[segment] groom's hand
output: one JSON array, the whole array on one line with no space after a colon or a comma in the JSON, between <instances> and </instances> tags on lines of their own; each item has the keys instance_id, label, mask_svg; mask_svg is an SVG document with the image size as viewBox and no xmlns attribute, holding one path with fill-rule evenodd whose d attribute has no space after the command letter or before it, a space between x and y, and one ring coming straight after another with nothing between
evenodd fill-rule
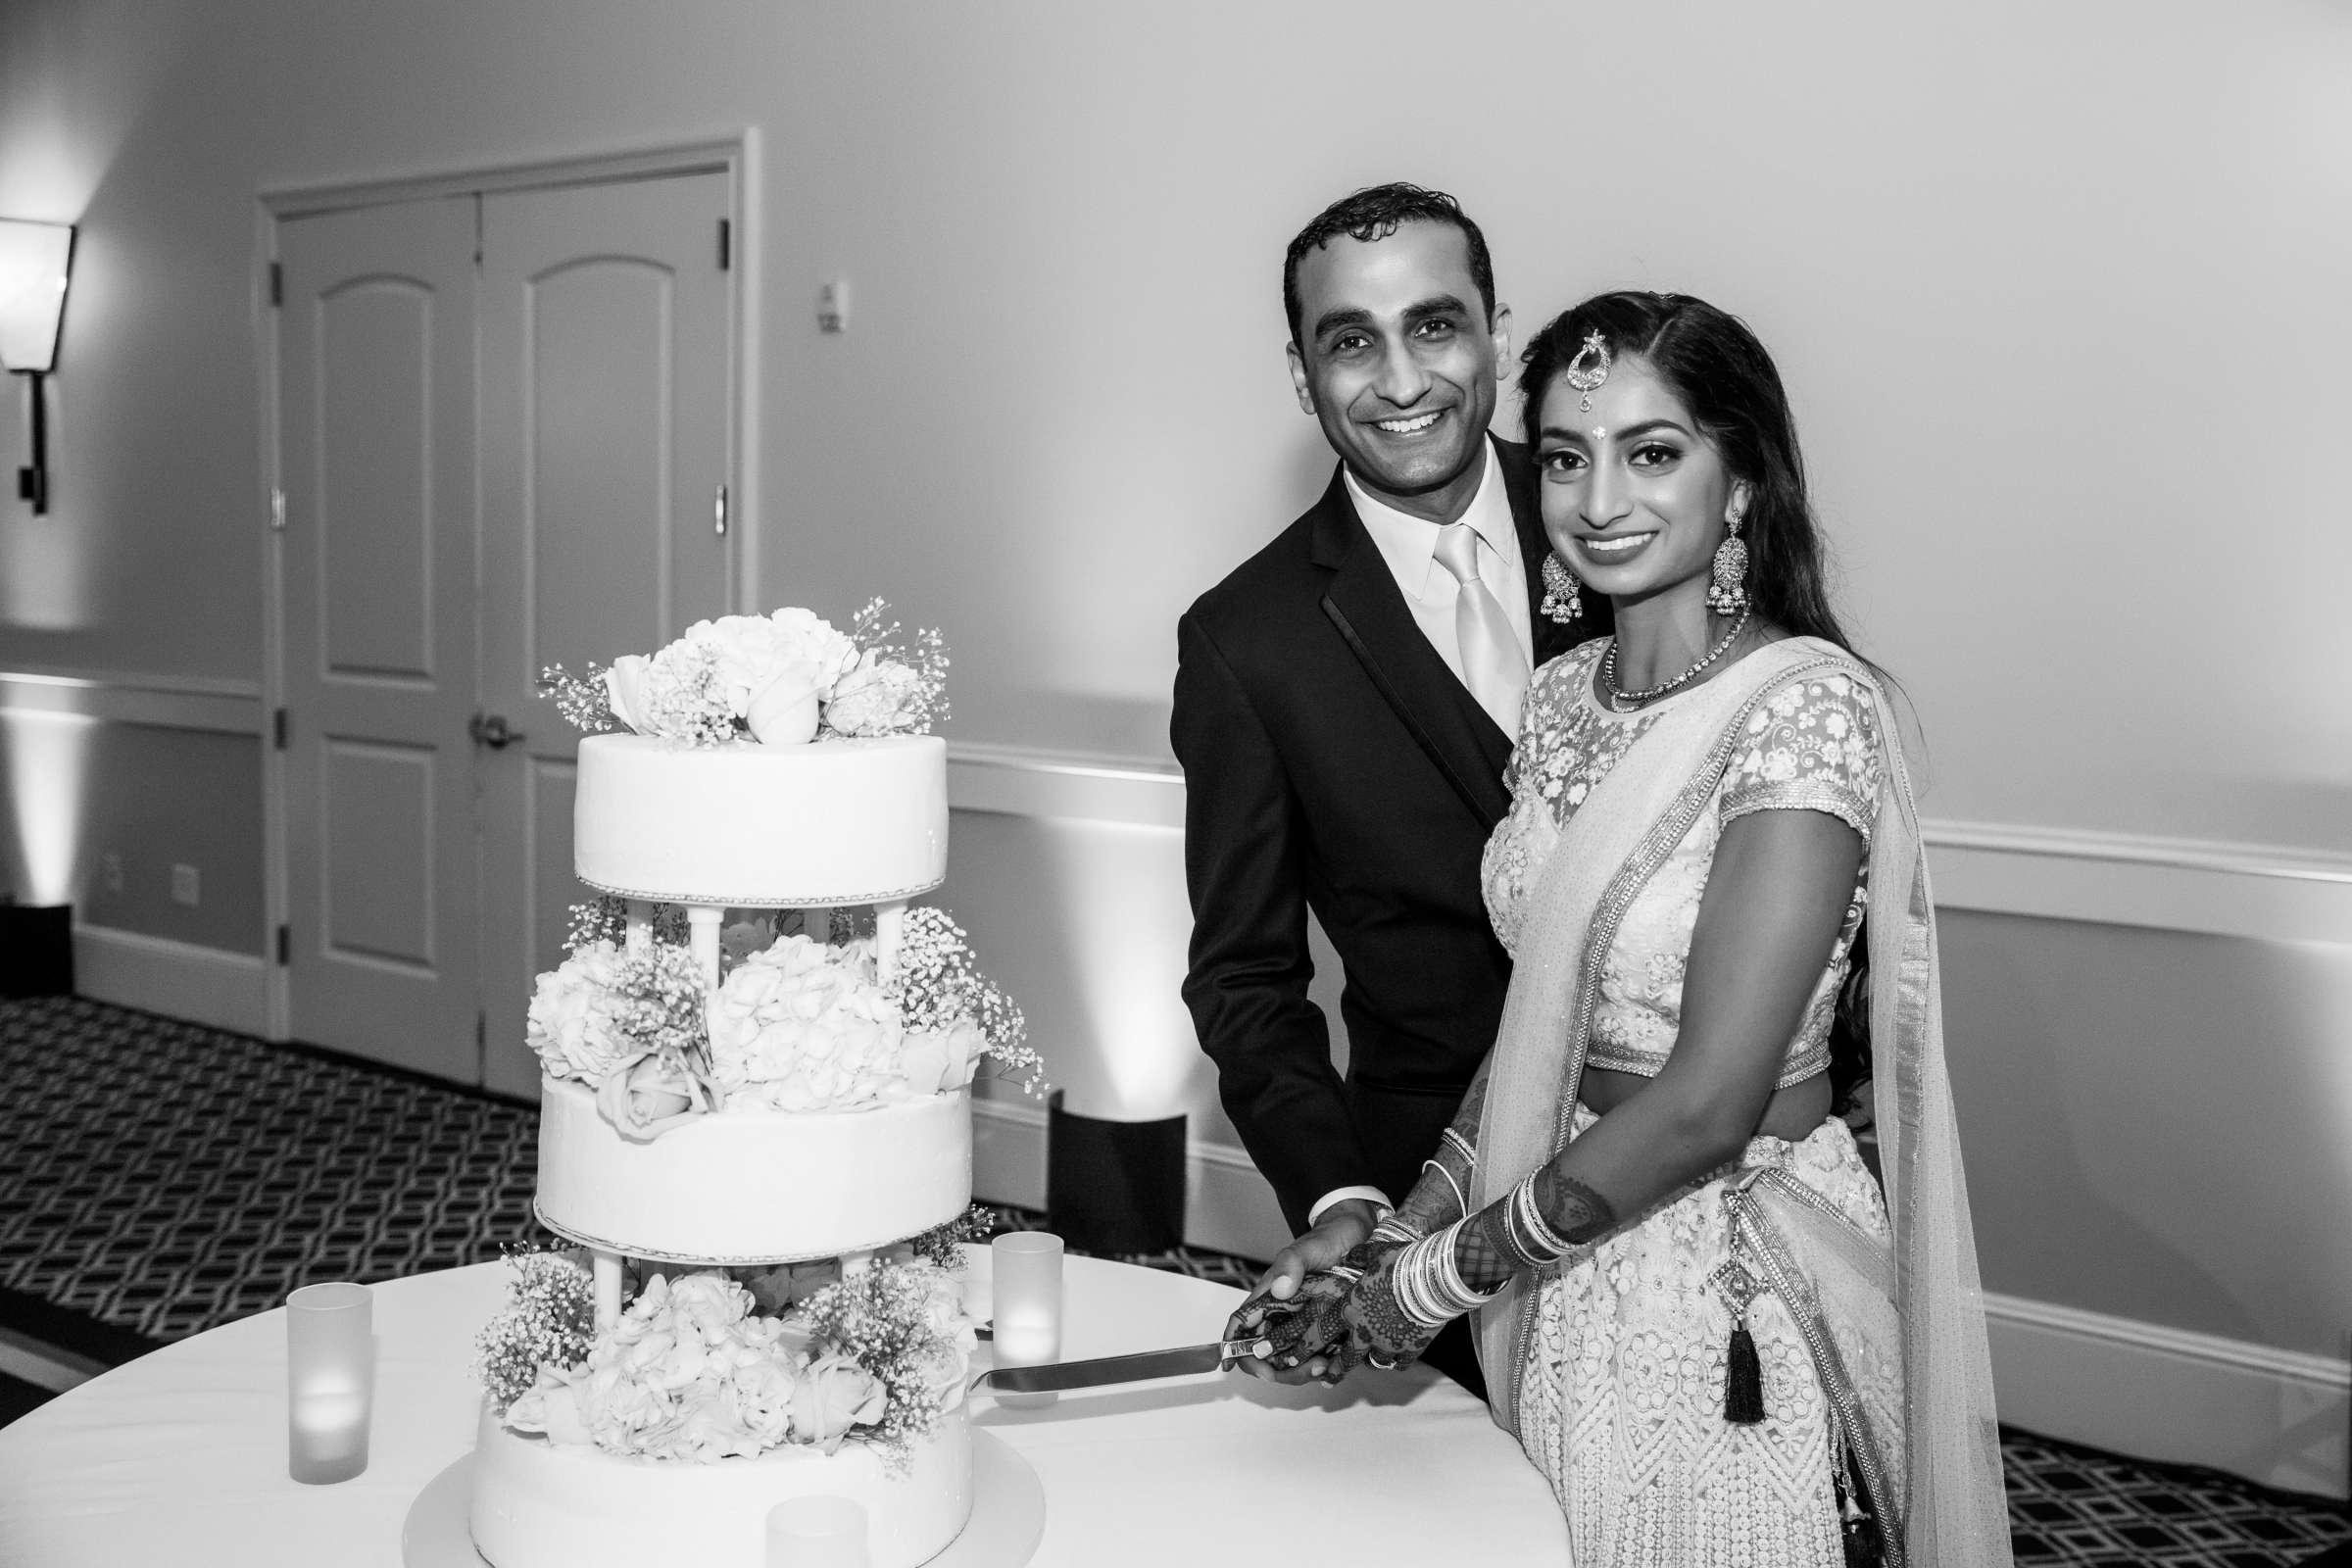
<instances>
[{"instance_id":1,"label":"groom's hand","mask_svg":"<svg viewBox=\"0 0 2352 1568\"><path fill-rule=\"evenodd\" d=\"M1315 1225L1281 1250L1245 1302L1229 1321L1226 1338L1257 1337L1272 1303L1290 1303L1308 1275L1329 1269L1369 1237L1380 1211L1368 1199L1347 1199L1331 1205ZM1291 1367L1277 1367L1260 1358L1237 1363L1251 1374L1288 1385L1325 1380L1335 1368L1333 1360L1317 1353Z\"/></svg>"}]
</instances>

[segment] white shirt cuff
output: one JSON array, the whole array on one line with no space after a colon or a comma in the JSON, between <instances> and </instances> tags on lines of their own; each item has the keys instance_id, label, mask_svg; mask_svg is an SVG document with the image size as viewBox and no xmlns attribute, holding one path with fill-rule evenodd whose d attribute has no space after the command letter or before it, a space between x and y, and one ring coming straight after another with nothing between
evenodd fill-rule
<instances>
[{"instance_id":1,"label":"white shirt cuff","mask_svg":"<svg viewBox=\"0 0 2352 1568\"><path fill-rule=\"evenodd\" d=\"M1334 1190L1320 1198L1308 1210L1309 1227L1319 1222L1326 1211L1339 1202L1354 1199L1368 1200L1384 1212L1393 1210L1394 1205L1383 1191L1372 1186L1352 1186Z\"/></svg>"}]
</instances>

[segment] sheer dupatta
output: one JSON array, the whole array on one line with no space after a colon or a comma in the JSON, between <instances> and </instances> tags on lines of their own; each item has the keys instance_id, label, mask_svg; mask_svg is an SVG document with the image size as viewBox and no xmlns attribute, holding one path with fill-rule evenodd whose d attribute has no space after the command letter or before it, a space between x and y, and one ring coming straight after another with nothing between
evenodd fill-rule
<instances>
[{"instance_id":1,"label":"sheer dupatta","mask_svg":"<svg viewBox=\"0 0 2352 1568\"><path fill-rule=\"evenodd\" d=\"M1526 898L1514 969L1482 1106L1471 1209L1493 1202L1565 1146L1578 1099L1601 967L1628 905L1708 807L1763 695L1792 676L1843 674L1874 696L1888 753L1869 859L1872 1050L1883 1164L1895 1246L1891 1280L1902 1352L1904 1451L1874 1456L1890 1472L1880 1517L1901 1523L1888 1557L1913 1568L2007 1565L2011 1559L1977 1266L1943 1050L1934 922L1916 810L1891 710L1868 672L1835 645L1801 637L1770 645L1661 710L1572 817ZM1518 1434L1517 1389L1536 1310L1537 1280L1523 1274L1477 1316L1479 1349L1496 1423Z\"/></svg>"}]
</instances>

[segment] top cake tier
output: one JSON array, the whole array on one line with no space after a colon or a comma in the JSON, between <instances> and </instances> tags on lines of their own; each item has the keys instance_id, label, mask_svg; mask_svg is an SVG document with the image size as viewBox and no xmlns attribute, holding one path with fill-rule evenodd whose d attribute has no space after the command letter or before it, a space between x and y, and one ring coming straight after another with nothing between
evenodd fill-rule
<instances>
[{"instance_id":1,"label":"top cake tier","mask_svg":"<svg viewBox=\"0 0 2352 1568\"><path fill-rule=\"evenodd\" d=\"M937 887L945 874L948 834L945 741L928 735L828 741L803 745L696 748L643 735L606 734L585 737L579 746L574 824L574 865L580 879L608 893L670 903L743 906L834 906L906 899Z\"/></svg>"}]
</instances>

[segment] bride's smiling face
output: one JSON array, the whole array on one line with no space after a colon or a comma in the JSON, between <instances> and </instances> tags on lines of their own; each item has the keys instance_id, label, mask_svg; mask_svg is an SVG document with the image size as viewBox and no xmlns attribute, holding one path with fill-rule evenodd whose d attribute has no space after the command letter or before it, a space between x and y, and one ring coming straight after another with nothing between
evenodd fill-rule
<instances>
[{"instance_id":1,"label":"bride's smiling face","mask_svg":"<svg viewBox=\"0 0 2352 1568\"><path fill-rule=\"evenodd\" d=\"M1603 384L1590 394L1591 410L1579 410L1584 394L1559 375L1545 389L1540 415L1537 454L1543 521L1554 549L1591 589L1618 600L1642 600L1690 584L1691 593L1703 595L1714 552L1726 536L1728 517L1745 512L1751 487L1733 475L1690 413L1642 358L1617 359Z\"/></svg>"}]
</instances>

